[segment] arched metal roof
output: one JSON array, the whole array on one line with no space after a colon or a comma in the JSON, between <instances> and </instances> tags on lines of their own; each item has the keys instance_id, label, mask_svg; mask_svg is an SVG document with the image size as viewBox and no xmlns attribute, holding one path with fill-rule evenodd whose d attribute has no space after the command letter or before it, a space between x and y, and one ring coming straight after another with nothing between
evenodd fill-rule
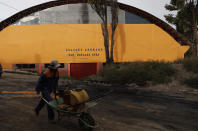
<instances>
[{"instance_id":1,"label":"arched metal roof","mask_svg":"<svg viewBox=\"0 0 198 131\"><path fill-rule=\"evenodd\" d=\"M88 3L88 0L58 0L56 1L52 1L38 5L34 6L19 12L12 16L8 18L1 22L0 23L0 31L24 17L29 15L35 12L36 12L52 7L68 4L86 3ZM156 17L149 13L139 9L122 3L117 3L119 4L119 8L126 11L130 12L148 20L152 23L160 27L161 28L169 34L177 41L182 45L189 45L189 42L183 38L180 34L177 33L177 31L165 22Z\"/></svg>"}]
</instances>

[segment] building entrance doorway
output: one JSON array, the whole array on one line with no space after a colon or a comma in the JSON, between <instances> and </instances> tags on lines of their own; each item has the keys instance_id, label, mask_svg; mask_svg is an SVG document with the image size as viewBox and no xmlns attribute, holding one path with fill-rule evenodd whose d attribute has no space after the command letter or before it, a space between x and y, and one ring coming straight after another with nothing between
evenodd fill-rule
<instances>
[{"instance_id":1,"label":"building entrance doorway","mask_svg":"<svg viewBox=\"0 0 198 131\"><path fill-rule=\"evenodd\" d=\"M97 63L72 63L70 66L70 71L71 71L70 73L71 77L72 77L78 80L84 77L98 73L97 72Z\"/></svg>"}]
</instances>

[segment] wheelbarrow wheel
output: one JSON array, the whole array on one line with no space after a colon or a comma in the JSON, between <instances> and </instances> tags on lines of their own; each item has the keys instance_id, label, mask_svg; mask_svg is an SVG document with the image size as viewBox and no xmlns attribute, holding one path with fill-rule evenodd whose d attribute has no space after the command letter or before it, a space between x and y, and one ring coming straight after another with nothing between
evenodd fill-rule
<instances>
[{"instance_id":1,"label":"wheelbarrow wheel","mask_svg":"<svg viewBox=\"0 0 198 131\"><path fill-rule=\"evenodd\" d=\"M83 131L92 131L94 126L96 125L95 121L92 116L88 113L82 113L79 118L79 124L80 126Z\"/></svg>"}]
</instances>

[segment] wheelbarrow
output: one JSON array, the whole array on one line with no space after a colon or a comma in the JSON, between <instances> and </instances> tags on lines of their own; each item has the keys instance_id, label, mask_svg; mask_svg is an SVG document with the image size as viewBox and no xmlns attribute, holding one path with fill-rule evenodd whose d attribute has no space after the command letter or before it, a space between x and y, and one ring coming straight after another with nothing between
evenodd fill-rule
<instances>
[{"instance_id":1,"label":"wheelbarrow","mask_svg":"<svg viewBox=\"0 0 198 131\"><path fill-rule=\"evenodd\" d=\"M43 98L42 98L53 110L57 111L59 121L64 117L77 117L79 125L83 131L90 131L98 127L98 125L95 121L91 114L89 113L88 112L89 109L97 105L97 103L95 102L88 102L89 97L86 91L81 89L76 89L78 90L74 90L58 91L59 92L55 95L55 99L49 102Z\"/></svg>"}]
</instances>

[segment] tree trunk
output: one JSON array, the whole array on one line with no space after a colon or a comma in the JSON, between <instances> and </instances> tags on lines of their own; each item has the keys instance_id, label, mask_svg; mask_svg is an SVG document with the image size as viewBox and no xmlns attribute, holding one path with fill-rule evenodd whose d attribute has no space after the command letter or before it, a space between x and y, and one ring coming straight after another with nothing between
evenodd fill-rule
<instances>
[{"instance_id":1,"label":"tree trunk","mask_svg":"<svg viewBox=\"0 0 198 131\"><path fill-rule=\"evenodd\" d=\"M113 51L114 45L114 37L115 31L112 30L111 41L111 53L110 62L113 63L114 61Z\"/></svg>"},{"instance_id":2,"label":"tree trunk","mask_svg":"<svg viewBox=\"0 0 198 131\"><path fill-rule=\"evenodd\" d=\"M105 8L105 17L104 22L102 28L103 28L104 42L105 49L106 55L106 62L107 64L110 63L109 50L109 38L108 25L107 10L107 2L106 0L104 4Z\"/></svg>"},{"instance_id":3,"label":"tree trunk","mask_svg":"<svg viewBox=\"0 0 198 131\"><path fill-rule=\"evenodd\" d=\"M118 9L117 0L111 0L111 11L112 19L111 28L112 32L111 37L111 53L110 62L113 63L114 62L114 58L113 54L114 50L113 51L114 47L114 42L115 44L114 37L115 33L118 23Z\"/></svg>"},{"instance_id":4,"label":"tree trunk","mask_svg":"<svg viewBox=\"0 0 198 131\"><path fill-rule=\"evenodd\" d=\"M103 35L104 39L104 43L106 58L106 63L110 63L109 54L109 37L107 25L103 24L101 24Z\"/></svg>"},{"instance_id":5,"label":"tree trunk","mask_svg":"<svg viewBox=\"0 0 198 131\"><path fill-rule=\"evenodd\" d=\"M192 56L197 56L197 51L198 39L197 28L197 24L196 11L196 7L193 6L192 9L192 19L193 33L193 37L192 52Z\"/></svg>"}]
</instances>

